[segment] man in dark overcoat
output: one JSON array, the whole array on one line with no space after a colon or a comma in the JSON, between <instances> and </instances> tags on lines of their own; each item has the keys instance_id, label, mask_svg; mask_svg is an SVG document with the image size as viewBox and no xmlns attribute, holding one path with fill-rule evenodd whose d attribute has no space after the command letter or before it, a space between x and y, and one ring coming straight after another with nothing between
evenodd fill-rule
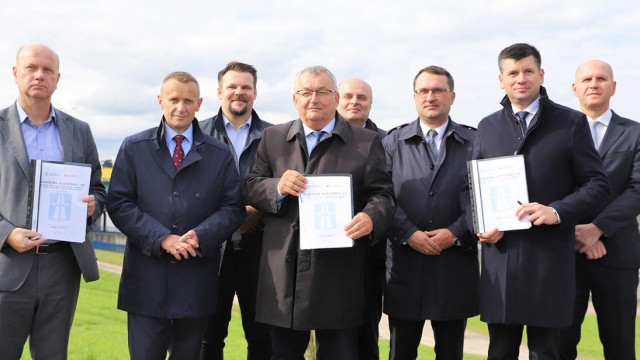
<instances>
[{"instance_id":1,"label":"man in dark overcoat","mask_svg":"<svg viewBox=\"0 0 640 360\"><path fill-rule=\"evenodd\" d=\"M245 208L247 215L242 224L225 243L220 272L216 314L209 319L203 341L200 360L222 360L224 356L225 339L228 334L228 327L231 320L234 297L237 297L241 312L242 324L247 345L247 360L267 360L271 358L271 342L268 326L255 321L256 294L260 254L262 243L264 213L247 204ZM238 172L242 179L246 178L252 169L263 130L272 125L259 117L253 106L257 93L257 71L253 66L233 60L218 73L218 96L221 101L221 106L217 115L201 122L203 132L223 142L229 149L233 155Z\"/></svg>"},{"instance_id":2,"label":"man in dark overcoat","mask_svg":"<svg viewBox=\"0 0 640 360\"><path fill-rule=\"evenodd\" d=\"M479 267L477 255L477 241L466 226L460 199L462 189L467 180L465 163L471 156L475 129L457 124L448 115L455 98L453 77L445 68L430 66L420 70L414 79L414 101L419 117L415 121L391 130L383 142L387 157L387 168L392 177L397 204L396 214L388 232L391 248L387 269L384 312L388 315L391 334L390 359L415 359L426 319L430 320L434 332L436 358L441 359L462 359L466 318L478 315L479 299Z\"/></svg>"},{"instance_id":3,"label":"man in dark overcoat","mask_svg":"<svg viewBox=\"0 0 640 360\"><path fill-rule=\"evenodd\" d=\"M379 356L378 342L379 338L379 323L382 316L386 253L387 241L378 241L375 245L366 248L364 258L364 285L365 293L364 322L358 329L358 359L378 360ZM352 125L365 128L377 132L383 139L387 132L379 128L369 117L372 105L373 97L371 86L365 81L359 78L349 78L340 82L338 86L339 100L337 110L341 117Z\"/></svg>"},{"instance_id":4,"label":"man in dark overcoat","mask_svg":"<svg viewBox=\"0 0 640 360\"><path fill-rule=\"evenodd\" d=\"M310 330L315 329L319 359L357 359L356 329L363 321L363 250L373 242L383 240L394 210L391 181L385 171L385 156L380 137L375 132L350 125L336 114L338 96L335 78L327 68L316 66L303 69L296 78L293 99L300 118L287 123L270 127L264 131L252 173L245 181L243 190L251 205L267 213L258 285L256 321L271 324L274 359L302 359L309 340ZM354 240L354 247L333 249L300 250L299 233L298 195L305 190L307 180L303 174L324 174L329 173L352 174L354 216L344 229L346 235Z\"/></svg>"},{"instance_id":5,"label":"man in dark overcoat","mask_svg":"<svg viewBox=\"0 0 640 360\"><path fill-rule=\"evenodd\" d=\"M527 215L533 226L526 230L502 232L495 229L478 235L482 243L481 296L480 308L482 320L488 323L490 338L489 359L517 359L524 325L527 325L528 345L531 356L537 359L557 359L560 328L571 325L575 292L574 227L579 220L596 213L609 196L610 186L598 155L593 146L586 119L583 114L551 102L542 86L544 76L540 55L536 48L527 44L516 44L503 49L498 58L500 86L507 92L502 102L503 109L488 116L479 123L473 151L473 159L483 159L516 154L524 155L529 202L518 207L515 216L522 218Z\"/></svg>"},{"instance_id":6,"label":"man in dark overcoat","mask_svg":"<svg viewBox=\"0 0 640 360\"><path fill-rule=\"evenodd\" d=\"M128 137L124 141L118 153L113 170L107 200L107 209L114 224L127 238L118 298L118 308L127 312L130 359L165 359L169 349L171 359L198 359L207 318L215 313L221 244L241 225L245 215L244 203L241 192L241 182L231 154L225 145L202 132L194 115L202 102L197 81L191 74L183 72L173 72L164 79L158 101L164 115L159 126Z\"/></svg>"}]
</instances>

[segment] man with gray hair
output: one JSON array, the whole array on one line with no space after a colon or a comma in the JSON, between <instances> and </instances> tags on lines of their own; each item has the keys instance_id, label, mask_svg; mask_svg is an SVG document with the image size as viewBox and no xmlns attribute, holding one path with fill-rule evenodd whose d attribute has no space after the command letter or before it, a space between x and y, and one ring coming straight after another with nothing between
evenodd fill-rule
<instances>
[{"instance_id":1,"label":"man with gray hair","mask_svg":"<svg viewBox=\"0 0 640 360\"><path fill-rule=\"evenodd\" d=\"M327 68L315 66L303 69L296 77L293 100L300 119L265 129L252 172L244 183L243 192L251 205L267 214L261 258L258 288L256 320L272 325L273 359L302 359L309 341L310 331L315 329L319 359L357 359L356 328L363 323L364 292L363 285L363 250L377 241L384 241L388 224L394 214L394 204L391 181L385 171L385 156L380 137L372 131L350 126L336 114L338 96L335 78ZM337 174L351 174L353 190L353 208L355 215L344 229L345 235L354 240L354 247L326 249L300 250L298 196L305 191L307 180L304 174Z\"/></svg>"}]
</instances>

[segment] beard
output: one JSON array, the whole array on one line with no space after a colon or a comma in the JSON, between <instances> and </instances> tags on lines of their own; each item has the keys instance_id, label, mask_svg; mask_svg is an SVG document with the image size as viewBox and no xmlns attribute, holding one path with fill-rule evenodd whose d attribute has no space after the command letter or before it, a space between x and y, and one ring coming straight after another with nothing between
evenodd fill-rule
<instances>
[{"instance_id":1,"label":"beard","mask_svg":"<svg viewBox=\"0 0 640 360\"><path fill-rule=\"evenodd\" d=\"M239 109L233 108L232 104L229 104L228 109L229 113L230 113L235 116L242 116L246 114L248 110L248 106L245 102L245 106L243 108Z\"/></svg>"}]
</instances>

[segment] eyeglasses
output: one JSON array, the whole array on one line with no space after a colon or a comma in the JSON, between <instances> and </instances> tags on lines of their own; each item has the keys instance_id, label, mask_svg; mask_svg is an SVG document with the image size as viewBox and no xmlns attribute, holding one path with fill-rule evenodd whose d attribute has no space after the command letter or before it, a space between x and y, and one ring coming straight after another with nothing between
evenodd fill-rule
<instances>
[{"instance_id":1,"label":"eyeglasses","mask_svg":"<svg viewBox=\"0 0 640 360\"><path fill-rule=\"evenodd\" d=\"M450 90L441 88L434 88L432 89L422 88L420 89L414 90L415 93L424 98L426 98L430 93L437 97L449 92L451 92Z\"/></svg>"},{"instance_id":2,"label":"eyeglasses","mask_svg":"<svg viewBox=\"0 0 640 360\"><path fill-rule=\"evenodd\" d=\"M315 93L317 97L321 98L325 98L337 92L332 90L326 89L322 89L320 90L299 90L295 91L295 94L301 96L305 98L310 99L313 95Z\"/></svg>"}]
</instances>

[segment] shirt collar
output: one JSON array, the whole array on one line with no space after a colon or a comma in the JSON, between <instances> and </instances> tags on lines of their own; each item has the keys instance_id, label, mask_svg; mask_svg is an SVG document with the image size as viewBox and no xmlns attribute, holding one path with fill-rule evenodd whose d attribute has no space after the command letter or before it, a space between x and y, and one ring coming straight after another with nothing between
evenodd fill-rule
<instances>
[{"instance_id":1,"label":"shirt collar","mask_svg":"<svg viewBox=\"0 0 640 360\"><path fill-rule=\"evenodd\" d=\"M606 126L608 126L612 117L612 113L611 109L607 109L604 113L597 118L595 119L591 119L591 118L587 116L587 120L588 119L590 124L593 122L599 122Z\"/></svg>"},{"instance_id":2,"label":"shirt collar","mask_svg":"<svg viewBox=\"0 0 640 360\"><path fill-rule=\"evenodd\" d=\"M233 125L223 113L222 116L225 127L226 129L229 126L233 127L235 130L235 128ZM252 115L250 115L250 116L246 122L242 125L238 128L240 128L246 125L248 127L250 127L252 122Z\"/></svg>"},{"instance_id":3,"label":"shirt collar","mask_svg":"<svg viewBox=\"0 0 640 360\"><path fill-rule=\"evenodd\" d=\"M16 101L16 105L20 123L22 123L26 121L28 117L28 115L26 112L19 103L20 102ZM44 122L52 121L53 123L57 125L57 123L55 111L53 105L50 105L50 112L48 120ZM32 122L30 118L29 117L29 121Z\"/></svg>"},{"instance_id":4,"label":"shirt collar","mask_svg":"<svg viewBox=\"0 0 640 360\"><path fill-rule=\"evenodd\" d=\"M335 116L326 126L321 129L320 130L320 131L324 131L328 134L331 133L335 126L335 121L336 123ZM305 137L314 132L316 131L308 127L301 121L303 128L305 136Z\"/></svg>"},{"instance_id":5,"label":"shirt collar","mask_svg":"<svg viewBox=\"0 0 640 360\"><path fill-rule=\"evenodd\" d=\"M173 140L174 136L178 134L177 132L168 126L165 121L164 126L164 127L166 139L165 139L167 144L169 144L171 140ZM192 143L193 135L193 123L192 123L187 130L180 134L184 136L185 136L185 140L186 140L190 143Z\"/></svg>"},{"instance_id":6,"label":"shirt collar","mask_svg":"<svg viewBox=\"0 0 640 360\"><path fill-rule=\"evenodd\" d=\"M438 141L442 140L445 134L445 132L449 123L449 122L448 118L447 121L443 124L437 128L433 129L437 132L437 136L434 138L437 142ZM432 128L426 125L420 120L419 119L419 123L424 137L428 137L427 136L428 131L432 129Z\"/></svg>"},{"instance_id":7,"label":"shirt collar","mask_svg":"<svg viewBox=\"0 0 640 360\"><path fill-rule=\"evenodd\" d=\"M512 103L511 105L513 114L514 113L515 114L520 111L524 111L528 112L531 116L532 117L536 114L539 109L540 94L538 97L529 105L524 109L522 110L517 109Z\"/></svg>"}]
</instances>

